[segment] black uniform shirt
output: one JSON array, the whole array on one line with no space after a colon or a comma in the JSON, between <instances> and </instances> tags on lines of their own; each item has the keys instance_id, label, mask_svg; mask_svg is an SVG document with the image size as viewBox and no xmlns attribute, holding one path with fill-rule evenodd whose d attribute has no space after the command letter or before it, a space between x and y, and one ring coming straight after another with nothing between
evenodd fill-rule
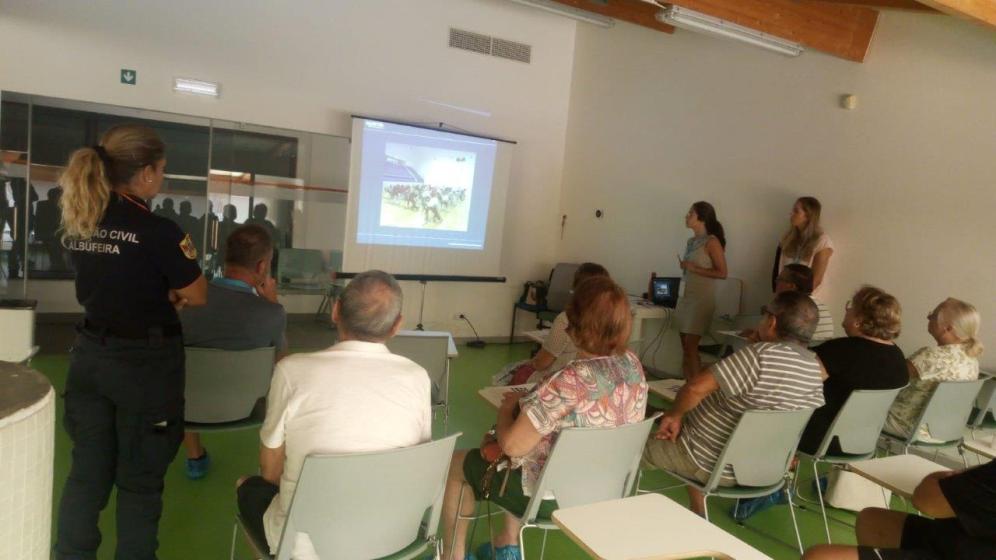
<instances>
[{"instance_id":1,"label":"black uniform shirt","mask_svg":"<svg viewBox=\"0 0 996 560\"><path fill-rule=\"evenodd\" d=\"M89 240L72 240L66 243L76 268L76 292L78 301L84 307L87 321L93 325L119 331L142 333L150 328L179 324L178 316L168 297L168 290L187 287L201 275L196 250L190 238L173 221L151 214L147 203L136 197L112 193L107 209L95 235Z\"/></svg>"}]
</instances>

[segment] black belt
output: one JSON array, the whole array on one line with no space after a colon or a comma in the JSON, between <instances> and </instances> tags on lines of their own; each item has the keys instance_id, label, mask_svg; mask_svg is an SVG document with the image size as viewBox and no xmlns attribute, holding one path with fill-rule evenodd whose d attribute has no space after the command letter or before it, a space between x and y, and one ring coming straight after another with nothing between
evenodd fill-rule
<instances>
[{"instance_id":1,"label":"black belt","mask_svg":"<svg viewBox=\"0 0 996 560\"><path fill-rule=\"evenodd\" d=\"M110 337L135 340L158 339L182 336L182 328L180 323L158 326L135 327L131 328L119 326L106 326L97 324L85 319L81 326L81 330L86 333L94 336L103 337Z\"/></svg>"}]
</instances>

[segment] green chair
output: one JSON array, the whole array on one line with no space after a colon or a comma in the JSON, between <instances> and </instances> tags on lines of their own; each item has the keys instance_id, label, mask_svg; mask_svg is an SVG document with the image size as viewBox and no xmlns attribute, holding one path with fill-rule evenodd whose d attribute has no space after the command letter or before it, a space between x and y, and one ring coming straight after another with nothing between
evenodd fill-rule
<instances>
[{"instance_id":1,"label":"green chair","mask_svg":"<svg viewBox=\"0 0 996 560\"><path fill-rule=\"evenodd\" d=\"M268 392L273 370L275 347L236 351L191 347L186 347L185 423L187 430L193 432L230 431L250 428L261 424L265 416L265 398Z\"/></svg>"},{"instance_id":2,"label":"green chair","mask_svg":"<svg viewBox=\"0 0 996 560\"><path fill-rule=\"evenodd\" d=\"M537 528L544 531L540 558L544 557L547 532L559 529L551 519L538 517L545 496L552 494L558 507L573 507L601 501L623 498L632 495L637 484L640 462L645 444L653 424L660 415L658 414L640 422L607 428L568 428L560 431L524 513L520 519L519 541L523 560L526 558L523 537L528 528ZM463 495L461 491L457 512L461 510Z\"/></svg>"},{"instance_id":3,"label":"green chair","mask_svg":"<svg viewBox=\"0 0 996 560\"><path fill-rule=\"evenodd\" d=\"M903 454L907 454L910 448L933 449L935 453L944 448L958 447L960 452L963 441L964 430L976 399L986 379L981 378L976 380L966 381L943 381L938 383L931 393L911 433L905 437L884 431L881 434L887 439L897 441L903 446ZM931 437L929 441L920 437L920 427L926 427Z\"/></svg>"},{"instance_id":4,"label":"green chair","mask_svg":"<svg viewBox=\"0 0 996 560\"><path fill-rule=\"evenodd\" d=\"M275 555L269 555L267 543L257 541L245 531L245 525L239 517L233 533L231 559L239 525L257 555L267 560L290 560L299 534L307 534L319 557L340 560L392 559L405 560L422 556L428 548L435 555L438 548L437 536L446 480L458 433L442 439L408 447L367 453L310 455L305 459Z\"/></svg>"},{"instance_id":5,"label":"green chair","mask_svg":"<svg viewBox=\"0 0 996 560\"><path fill-rule=\"evenodd\" d=\"M667 473L681 481L683 485L693 487L704 495L705 513L708 521L708 500L711 496L739 499L763 497L784 489L788 496L790 512L800 553L803 549L792 500L791 486L787 483L789 476L789 467L806 424L813 412L811 408L789 411L750 410L744 413L722 451L707 482L704 484L695 479L687 478L672 472ZM733 468L737 485L730 487L720 486L721 476L727 464Z\"/></svg>"},{"instance_id":6,"label":"green chair","mask_svg":"<svg viewBox=\"0 0 996 560\"><path fill-rule=\"evenodd\" d=\"M972 429L977 429L982 426L988 415L992 415L996 421L996 379L987 375L983 385L975 401L975 412L971 422Z\"/></svg>"},{"instance_id":7,"label":"green chair","mask_svg":"<svg viewBox=\"0 0 996 560\"><path fill-rule=\"evenodd\" d=\"M875 454L880 434L890 408L896 397L902 388L879 390L854 390L838 413L819 446L813 455L798 450L797 455L811 459L815 481L819 479L818 464L823 463L834 465L841 465L872 458ZM832 541L830 533L826 508L821 491L816 491L829 545ZM843 454L829 454L829 448L835 439ZM800 477L795 476L795 494L798 495L798 484Z\"/></svg>"},{"instance_id":8,"label":"green chair","mask_svg":"<svg viewBox=\"0 0 996 560\"><path fill-rule=\"evenodd\" d=\"M444 332L432 332L421 331L411 334L398 334L384 343L392 353L408 358L426 370L431 382L431 402L433 413L440 411L443 416L443 435L447 433L448 429L449 407L449 385L450 371L449 348L451 334Z\"/></svg>"}]
</instances>

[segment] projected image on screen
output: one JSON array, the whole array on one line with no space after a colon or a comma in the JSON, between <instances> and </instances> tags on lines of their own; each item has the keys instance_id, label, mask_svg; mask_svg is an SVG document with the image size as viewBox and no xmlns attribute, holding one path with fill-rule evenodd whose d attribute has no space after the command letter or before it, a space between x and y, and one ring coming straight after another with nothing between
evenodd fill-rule
<instances>
[{"instance_id":1,"label":"projected image on screen","mask_svg":"<svg viewBox=\"0 0 996 560\"><path fill-rule=\"evenodd\" d=\"M379 225L400 228L422 228L463 232L467 232L470 215L470 203L473 186L476 160L476 153L389 142L386 145L386 160L383 169Z\"/></svg>"},{"instance_id":2,"label":"projected image on screen","mask_svg":"<svg viewBox=\"0 0 996 560\"><path fill-rule=\"evenodd\" d=\"M497 152L497 141L450 132L393 123L362 119L353 145L360 149L358 185L351 185L352 197L356 201L355 228L357 244L415 247L480 251L485 249Z\"/></svg>"}]
</instances>

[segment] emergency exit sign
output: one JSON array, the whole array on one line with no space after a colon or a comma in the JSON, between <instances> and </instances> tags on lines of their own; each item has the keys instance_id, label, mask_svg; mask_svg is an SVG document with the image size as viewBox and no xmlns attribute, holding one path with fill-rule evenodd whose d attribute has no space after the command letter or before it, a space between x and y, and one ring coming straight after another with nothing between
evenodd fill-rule
<instances>
[{"instance_id":1,"label":"emergency exit sign","mask_svg":"<svg viewBox=\"0 0 996 560\"><path fill-rule=\"evenodd\" d=\"M136 85L137 81L137 71L130 69L120 69L120 83L128 85Z\"/></svg>"}]
</instances>

